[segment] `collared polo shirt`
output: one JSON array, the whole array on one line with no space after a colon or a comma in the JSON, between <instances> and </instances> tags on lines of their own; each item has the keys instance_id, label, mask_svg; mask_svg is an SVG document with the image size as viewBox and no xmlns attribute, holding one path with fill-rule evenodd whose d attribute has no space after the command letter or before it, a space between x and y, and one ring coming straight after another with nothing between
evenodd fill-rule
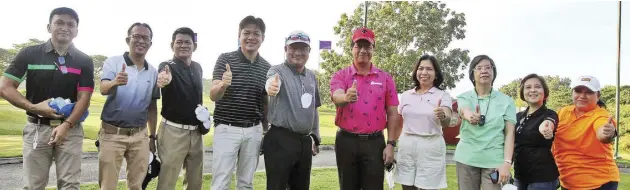
<instances>
[{"instance_id":1,"label":"collared polo shirt","mask_svg":"<svg viewBox=\"0 0 630 190\"><path fill-rule=\"evenodd\" d=\"M452 110L452 99L449 93L434 87L433 87L426 92L421 94L417 92L415 88L406 91L402 93L398 110L399 114L401 114L403 118L403 133L424 136L442 135L442 127L439 120L435 115L434 111L437 106L438 101L441 100L441 107L447 107Z\"/></svg>"},{"instance_id":2,"label":"collared polo shirt","mask_svg":"<svg viewBox=\"0 0 630 190\"><path fill-rule=\"evenodd\" d=\"M101 120L118 127L129 128L146 126L148 119L148 109L152 100L161 98L159 89L156 85L157 77L157 70L146 61L143 68L138 69L129 57L128 52L125 52L123 55L110 57L104 62L103 69L102 80L114 80L116 76L122 69L124 63L126 66L126 71L128 75L128 81L126 85L115 87L116 89L108 95L103 107L101 116Z\"/></svg>"},{"instance_id":3,"label":"collared polo shirt","mask_svg":"<svg viewBox=\"0 0 630 190\"><path fill-rule=\"evenodd\" d=\"M87 55L79 50L73 45L70 46L66 55L60 56L54 49L50 40L42 44L23 48L13 60L3 75L18 82L26 81L26 99L32 103L36 104L48 99L59 97L66 99L70 99L73 103L77 101L77 96L79 91L87 91L92 92L94 87L94 76L93 72L94 68L92 59ZM59 69L66 66L66 75ZM38 117L37 114L27 112L27 114L34 117ZM62 66L59 57L63 57L65 62Z\"/></svg>"},{"instance_id":4,"label":"collared polo shirt","mask_svg":"<svg viewBox=\"0 0 630 190\"><path fill-rule=\"evenodd\" d=\"M366 75L359 75L354 65L352 65L336 72L330 82L330 91L331 95L338 89L346 90L352 87L354 79L357 81L357 87L358 102L349 103L342 107L337 107L336 112L335 124L344 130L352 133L361 134L368 134L381 131L386 128L387 122L386 108L390 106L398 106L399 102L395 84L391 75L371 65L370 72Z\"/></svg>"},{"instance_id":5,"label":"collared polo shirt","mask_svg":"<svg viewBox=\"0 0 630 190\"><path fill-rule=\"evenodd\" d=\"M172 79L170 83L161 89L162 97L162 108L161 115L168 120L176 123L188 125L198 125L202 123L196 118L195 110L198 104L203 105L202 95L203 87L203 82L202 77L203 73L202 68L199 63L192 61L190 65L186 65L183 61L175 57L172 59L161 63L158 68L159 71L163 71L166 64L169 66Z\"/></svg>"},{"instance_id":6,"label":"collared polo shirt","mask_svg":"<svg viewBox=\"0 0 630 190\"><path fill-rule=\"evenodd\" d=\"M314 133L319 139L319 125L317 108L321 106L321 104L317 82L317 79L314 72L305 68L301 73L297 72L296 68L285 63L271 67L267 74L268 82L274 79L276 74L279 74L280 82L280 91L276 96L270 97L268 117L271 124L289 129L299 134L307 134ZM310 94L310 100L304 104L302 102L302 96L307 93Z\"/></svg>"},{"instance_id":7,"label":"collared polo shirt","mask_svg":"<svg viewBox=\"0 0 630 190\"><path fill-rule=\"evenodd\" d=\"M554 122L554 128L557 126L558 116L555 111L549 109L544 105L537 110L528 115L529 107L524 111L517 113L517 119L515 141L514 159L515 175L516 179L525 183L534 183L555 181L559 175L558 170L551 151L551 148L554 138L546 140L540 132L539 128L543 121L548 120Z\"/></svg>"},{"instance_id":8,"label":"collared polo shirt","mask_svg":"<svg viewBox=\"0 0 630 190\"><path fill-rule=\"evenodd\" d=\"M258 54L254 62L248 60L240 49L235 51L221 54L216 62L213 74L213 80L222 80L223 73L226 71L226 64L229 64L232 74L232 83L226 90L222 98L216 102L214 114L214 124L227 123L260 123L263 115L263 98L267 98L266 90L264 88L267 73L271 65Z\"/></svg>"},{"instance_id":9,"label":"collared polo shirt","mask_svg":"<svg viewBox=\"0 0 630 190\"><path fill-rule=\"evenodd\" d=\"M599 141L596 134L600 127L607 123L610 114L606 109L598 107L578 117L575 115L575 105L563 107L558 113L559 122L552 150L560 175L560 182L563 187L569 189L595 189L608 182L613 181L620 182L619 170L616 165L613 155L613 143L606 144Z\"/></svg>"},{"instance_id":10,"label":"collared polo shirt","mask_svg":"<svg viewBox=\"0 0 630 190\"><path fill-rule=\"evenodd\" d=\"M460 140L457 146L454 156L455 161L471 166L482 168L496 168L504 163L504 147L505 137L504 133L505 125L505 121L511 122L512 124L516 124L516 109L513 99L497 90L493 89L488 97L479 97L474 89L458 96L457 102L459 106L460 110L466 108L475 111L475 107L479 105L481 115L485 115L486 119L484 126L470 124L467 120L462 120L460 128Z\"/></svg>"}]
</instances>

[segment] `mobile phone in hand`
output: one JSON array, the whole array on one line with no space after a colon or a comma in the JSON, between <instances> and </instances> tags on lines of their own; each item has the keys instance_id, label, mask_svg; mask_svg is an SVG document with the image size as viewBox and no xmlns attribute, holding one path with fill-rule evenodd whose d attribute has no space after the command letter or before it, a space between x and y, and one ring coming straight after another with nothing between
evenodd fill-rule
<instances>
[{"instance_id":1,"label":"mobile phone in hand","mask_svg":"<svg viewBox=\"0 0 630 190\"><path fill-rule=\"evenodd\" d=\"M497 184L499 180L499 172L500 171L496 170L495 171L489 174L493 184Z\"/></svg>"}]
</instances>

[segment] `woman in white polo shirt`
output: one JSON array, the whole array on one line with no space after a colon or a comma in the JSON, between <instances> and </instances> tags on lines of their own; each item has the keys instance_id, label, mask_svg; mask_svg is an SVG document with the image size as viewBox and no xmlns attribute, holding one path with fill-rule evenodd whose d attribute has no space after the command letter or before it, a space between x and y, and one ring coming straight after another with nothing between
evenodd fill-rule
<instances>
[{"instance_id":1,"label":"woman in white polo shirt","mask_svg":"<svg viewBox=\"0 0 630 190\"><path fill-rule=\"evenodd\" d=\"M447 188L445 159L446 151L446 147L441 128L449 126L452 100L449 94L440 88L444 80L442 73L435 57L428 55L423 55L414 68L413 74L414 88L406 91L401 95L399 107L398 111L402 119L402 133L398 142L399 146L397 157L398 164L395 178L397 182L403 185L403 190L430 189L442 189Z\"/></svg>"}]
</instances>

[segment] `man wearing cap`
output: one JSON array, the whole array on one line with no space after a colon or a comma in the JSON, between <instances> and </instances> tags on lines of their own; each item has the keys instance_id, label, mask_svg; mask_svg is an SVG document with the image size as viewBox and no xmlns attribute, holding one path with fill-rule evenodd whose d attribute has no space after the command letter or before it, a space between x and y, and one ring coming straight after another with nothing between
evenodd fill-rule
<instances>
[{"instance_id":1,"label":"man wearing cap","mask_svg":"<svg viewBox=\"0 0 630 190\"><path fill-rule=\"evenodd\" d=\"M90 57L76 48L73 44L73 39L77 36L79 20L78 15L72 8L62 7L53 10L49 17L48 31L51 35L47 42L40 44L23 48L11 62L5 73L0 79L0 96L15 106L26 111L29 120L23 130L23 169L24 189L43 189L47 186L49 179L49 171L54 159L56 169L57 189L80 189L81 162L83 139L83 131L80 119L88 108L94 85L93 72L93 62ZM75 104L70 115L62 115L49 106L50 98L59 98L68 99ZM16 88L26 79L26 96L22 96Z\"/></svg>"},{"instance_id":2,"label":"man wearing cap","mask_svg":"<svg viewBox=\"0 0 630 190\"><path fill-rule=\"evenodd\" d=\"M395 84L391 75L377 68L371 61L375 46L375 36L372 30L365 28L359 28L354 30L352 38L352 46L353 64L336 72L330 82L330 92L334 103L337 108L335 123L339 128L335 142L335 148L339 179L341 189L383 189L385 165L390 164L393 160L393 149L396 145L395 129L398 124L398 118L397 107L399 103ZM385 141L383 131L386 127L388 133L387 144Z\"/></svg>"},{"instance_id":3,"label":"man wearing cap","mask_svg":"<svg viewBox=\"0 0 630 190\"><path fill-rule=\"evenodd\" d=\"M158 146L158 153L161 163L160 174L157 189L164 189L169 190L174 189L183 165L185 172L184 188L201 190L202 186L203 164L203 148L202 135L209 132L196 117L195 110L199 104L203 104L202 97L203 82L202 77L202 68L200 64L192 60L192 54L197 48L194 31L186 26L175 30L172 36L171 47L174 53L174 57L168 61L162 62L159 66L160 73L158 83L162 93L162 109L161 114L163 118L159 129L157 142Z\"/></svg>"},{"instance_id":4,"label":"man wearing cap","mask_svg":"<svg viewBox=\"0 0 630 190\"><path fill-rule=\"evenodd\" d=\"M581 76L571 81L573 104L562 108L558 113L559 120L556 134L552 147L552 152L558 167L562 189L592 189L613 190L617 190L620 179L619 170L613 157L613 145L614 139L617 135L616 123L611 115L606 109L604 102L600 100L601 93L600 92L601 88L598 79L592 76Z\"/></svg>"},{"instance_id":5,"label":"man wearing cap","mask_svg":"<svg viewBox=\"0 0 630 190\"><path fill-rule=\"evenodd\" d=\"M127 190L140 190L148 170L150 151L155 153L155 134L157 122L157 100L160 96L159 89L156 84L158 76L157 70L144 59L152 43L152 31L149 25L144 23L134 23L128 28L126 40L129 50L121 55L109 57L103 64L103 72L100 87L101 94L107 95L101 116L101 128L98 135L99 143L99 185L103 190L117 189L120 169L123 157L126 161L127 171Z\"/></svg>"},{"instance_id":6,"label":"man wearing cap","mask_svg":"<svg viewBox=\"0 0 630 190\"><path fill-rule=\"evenodd\" d=\"M312 157L318 153L319 137L319 124L317 108L321 105L316 76L314 72L305 68L310 52L310 37L302 31L294 31L285 39L285 48L286 61L279 65L272 66L267 73L266 91L270 98L270 104L268 116L271 126L263 141L263 149L267 179L267 190L300 189L309 189Z\"/></svg>"}]
</instances>

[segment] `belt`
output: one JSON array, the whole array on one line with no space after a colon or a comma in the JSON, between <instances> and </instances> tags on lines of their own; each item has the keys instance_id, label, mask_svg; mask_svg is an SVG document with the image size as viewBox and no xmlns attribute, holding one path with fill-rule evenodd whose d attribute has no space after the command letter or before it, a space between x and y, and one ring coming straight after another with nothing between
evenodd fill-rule
<instances>
[{"instance_id":1,"label":"belt","mask_svg":"<svg viewBox=\"0 0 630 190\"><path fill-rule=\"evenodd\" d=\"M31 116L28 116L28 122L36 124L47 125L52 126L50 127L55 127L62 124L60 123L63 123L64 119L57 119L39 118Z\"/></svg>"},{"instance_id":2,"label":"belt","mask_svg":"<svg viewBox=\"0 0 630 190\"><path fill-rule=\"evenodd\" d=\"M198 126L196 125L189 125L181 124L173 122L170 121L163 118L164 119L162 119L165 124L178 128L186 130L192 130L190 131L197 130Z\"/></svg>"},{"instance_id":3,"label":"belt","mask_svg":"<svg viewBox=\"0 0 630 190\"><path fill-rule=\"evenodd\" d=\"M305 136L310 137L310 133L308 134L303 134L297 133L292 130L288 128L283 127L275 125L271 124L273 125L271 125L272 129L276 129L281 130L287 132L293 133L294 135L301 136Z\"/></svg>"},{"instance_id":4,"label":"belt","mask_svg":"<svg viewBox=\"0 0 630 190\"><path fill-rule=\"evenodd\" d=\"M232 123L226 122L218 121L217 120L216 125L220 124L224 124L225 125L239 127L243 128L247 128L255 126L259 124L260 124L260 122L244 123Z\"/></svg>"},{"instance_id":5,"label":"belt","mask_svg":"<svg viewBox=\"0 0 630 190\"><path fill-rule=\"evenodd\" d=\"M128 128L123 128L115 126L105 122L103 122L101 126L104 133L109 134L125 135L130 136L137 134L139 132L140 132L146 128L146 125L138 127Z\"/></svg>"},{"instance_id":6,"label":"belt","mask_svg":"<svg viewBox=\"0 0 630 190\"><path fill-rule=\"evenodd\" d=\"M382 131L374 132L376 133L364 134L358 134L349 132L339 128L338 133L344 136L349 137L356 138L360 140L370 140L378 138L383 137L383 135Z\"/></svg>"}]
</instances>

